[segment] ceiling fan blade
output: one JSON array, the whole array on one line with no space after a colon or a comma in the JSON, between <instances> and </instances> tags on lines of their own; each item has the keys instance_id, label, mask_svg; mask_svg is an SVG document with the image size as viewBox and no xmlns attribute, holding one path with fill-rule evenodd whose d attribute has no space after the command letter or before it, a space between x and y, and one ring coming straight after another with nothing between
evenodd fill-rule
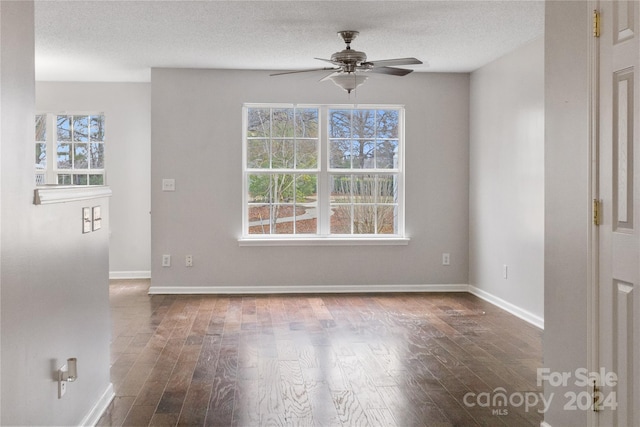
<instances>
[{"instance_id":1,"label":"ceiling fan blade","mask_svg":"<svg viewBox=\"0 0 640 427\"><path fill-rule=\"evenodd\" d=\"M413 70L400 68L389 67L383 66L385 67L374 67L368 70L368 72L370 72L389 75L400 76L404 76L414 71Z\"/></svg>"},{"instance_id":2,"label":"ceiling fan blade","mask_svg":"<svg viewBox=\"0 0 640 427\"><path fill-rule=\"evenodd\" d=\"M414 65L423 64L423 62L413 57L407 58L402 58L382 60L368 61L364 64L371 65L374 67L385 66L409 65Z\"/></svg>"},{"instance_id":3,"label":"ceiling fan blade","mask_svg":"<svg viewBox=\"0 0 640 427\"><path fill-rule=\"evenodd\" d=\"M341 67L343 65L342 63L327 59L319 58L314 58L314 59L323 61L328 62L339 67Z\"/></svg>"},{"instance_id":4,"label":"ceiling fan blade","mask_svg":"<svg viewBox=\"0 0 640 427\"><path fill-rule=\"evenodd\" d=\"M318 71L334 71L338 69L325 67L324 68L310 69L300 70L286 71L270 74L270 76L275 76L291 74L302 73Z\"/></svg>"}]
</instances>

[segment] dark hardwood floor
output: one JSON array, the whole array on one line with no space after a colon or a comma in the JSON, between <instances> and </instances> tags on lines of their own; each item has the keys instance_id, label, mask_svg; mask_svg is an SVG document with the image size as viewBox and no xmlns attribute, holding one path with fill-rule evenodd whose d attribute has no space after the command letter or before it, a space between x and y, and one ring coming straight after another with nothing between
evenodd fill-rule
<instances>
[{"instance_id":1,"label":"dark hardwood floor","mask_svg":"<svg viewBox=\"0 0 640 427\"><path fill-rule=\"evenodd\" d=\"M536 368L542 365L541 330L467 293L356 295L188 296L147 296L149 281L112 281L110 291L113 330L111 378L117 395L97 425L102 426L162 426L166 425L207 426L540 426L542 404L526 409L520 397L543 391L536 384ZM492 400L501 392L512 400L506 407Z\"/></svg>"}]
</instances>

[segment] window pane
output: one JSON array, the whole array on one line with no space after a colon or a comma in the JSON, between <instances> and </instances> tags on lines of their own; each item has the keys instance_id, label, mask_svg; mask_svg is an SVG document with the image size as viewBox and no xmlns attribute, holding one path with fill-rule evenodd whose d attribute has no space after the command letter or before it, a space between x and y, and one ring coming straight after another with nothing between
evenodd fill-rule
<instances>
[{"instance_id":1,"label":"window pane","mask_svg":"<svg viewBox=\"0 0 640 427\"><path fill-rule=\"evenodd\" d=\"M71 185L71 175L69 174L60 174L57 176L58 184L61 185Z\"/></svg>"},{"instance_id":2,"label":"window pane","mask_svg":"<svg viewBox=\"0 0 640 427\"><path fill-rule=\"evenodd\" d=\"M331 204L330 231L331 234L351 234L352 205L337 205Z\"/></svg>"},{"instance_id":3,"label":"window pane","mask_svg":"<svg viewBox=\"0 0 640 427\"><path fill-rule=\"evenodd\" d=\"M59 143L57 146L57 169L71 169L71 144L65 143Z\"/></svg>"},{"instance_id":4,"label":"window pane","mask_svg":"<svg viewBox=\"0 0 640 427\"><path fill-rule=\"evenodd\" d=\"M71 123L72 123L72 116L57 116L57 141L71 141L72 127Z\"/></svg>"},{"instance_id":5,"label":"window pane","mask_svg":"<svg viewBox=\"0 0 640 427\"><path fill-rule=\"evenodd\" d=\"M301 203L313 203L317 202L317 175L305 174L303 175L297 175L295 184L296 188L295 201Z\"/></svg>"},{"instance_id":6,"label":"window pane","mask_svg":"<svg viewBox=\"0 0 640 427\"><path fill-rule=\"evenodd\" d=\"M377 205L377 234L395 234L397 227L397 207L392 205Z\"/></svg>"},{"instance_id":7,"label":"window pane","mask_svg":"<svg viewBox=\"0 0 640 427\"><path fill-rule=\"evenodd\" d=\"M90 116L90 135L91 141L104 141L104 116L101 115L97 116Z\"/></svg>"},{"instance_id":8,"label":"window pane","mask_svg":"<svg viewBox=\"0 0 640 427\"><path fill-rule=\"evenodd\" d=\"M314 169L318 167L318 140L296 140L296 169Z\"/></svg>"},{"instance_id":9,"label":"window pane","mask_svg":"<svg viewBox=\"0 0 640 427\"><path fill-rule=\"evenodd\" d=\"M331 203L350 203L352 200L351 188L352 186L352 179L351 175L330 175L331 191Z\"/></svg>"},{"instance_id":10,"label":"window pane","mask_svg":"<svg viewBox=\"0 0 640 427\"><path fill-rule=\"evenodd\" d=\"M374 138L376 130L376 110L354 110L352 117L352 137L357 138Z\"/></svg>"},{"instance_id":11,"label":"window pane","mask_svg":"<svg viewBox=\"0 0 640 427\"><path fill-rule=\"evenodd\" d=\"M294 146L294 140L273 140L271 145L272 149L272 169L293 168L294 166L294 159L295 155Z\"/></svg>"},{"instance_id":12,"label":"window pane","mask_svg":"<svg viewBox=\"0 0 640 427\"><path fill-rule=\"evenodd\" d=\"M330 149L330 168L351 168L351 140L334 140L329 141Z\"/></svg>"},{"instance_id":13,"label":"window pane","mask_svg":"<svg viewBox=\"0 0 640 427\"><path fill-rule=\"evenodd\" d=\"M248 187L248 199L249 203L271 203L271 184L270 175L266 174L249 174L247 183Z\"/></svg>"},{"instance_id":14,"label":"window pane","mask_svg":"<svg viewBox=\"0 0 640 427\"><path fill-rule=\"evenodd\" d=\"M307 204L297 205L295 221L295 234L318 234L317 205L313 204L309 205Z\"/></svg>"},{"instance_id":15,"label":"window pane","mask_svg":"<svg viewBox=\"0 0 640 427\"><path fill-rule=\"evenodd\" d=\"M46 115L36 115L35 118L35 140L38 141L42 142L46 141Z\"/></svg>"},{"instance_id":16,"label":"window pane","mask_svg":"<svg viewBox=\"0 0 640 427\"><path fill-rule=\"evenodd\" d=\"M104 176L101 174L90 174L89 177L89 185L104 185Z\"/></svg>"},{"instance_id":17,"label":"window pane","mask_svg":"<svg viewBox=\"0 0 640 427\"><path fill-rule=\"evenodd\" d=\"M296 210L295 205L289 204L274 204L272 207L272 216L276 220L272 222L271 229L273 234L294 234L294 225ZM303 210L301 207L299 214L303 214Z\"/></svg>"},{"instance_id":18,"label":"window pane","mask_svg":"<svg viewBox=\"0 0 640 427\"><path fill-rule=\"evenodd\" d=\"M78 144L74 144L74 160L73 164L75 169L88 169L88 144L80 143L76 143Z\"/></svg>"},{"instance_id":19,"label":"window pane","mask_svg":"<svg viewBox=\"0 0 640 427\"><path fill-rule=\"evenodd\" d=\"M351 138L351 110L329 110L329 136L332 138Z\"/></svg>"},{"instance_id":20,"label":"window pane","mask_svg":"<svg viewBox=\"0 0 640 427\"><path fill-rule=\"evenodd\" d=\"M83 142L87 142L89 139L89 116L73 116L73 141Z\"/></svg>"},{"instance_id":21,"label":"window pane","mask_svg":"<svg viewBox=\"0 0 640 427\"><path fill-rule=\"evenodd\" d=\"M90 167L93 169L104 169L104 143L90 143L91 155L91 163Z\"/></svg>"},{"instance_id":22,"label":"window pane","mask_svg":"<svg viewBox=\"0 0 640 427\"><path fill-rule=\"evenodd\" d=\"M377 110L377 138L398 138L398 130L399 110Z\"/></svg>"},{"instance_id":23,"label":"window pane","mask_svg":"<svg viewBox=\"0 0 640 427\"><path fill-rule=\"evenodd\" d=\"M268 138L271 136L270 127L270 109L264 109L248 108L248 121L247 136L250 138L255 137Z\"/></svg>"},{"instance_id":24,"label":"window pane","mask_svg":"<svg viewBox=\"0 0 640 427\"><path fill-rule=\"evenodd\" d=\"M85 174L74 174L73 177L73 185L87 185L87 175Z\"/></svg>"},{"instance_id":25,"label":"window pane","mask_svg":"<svg viewBox=\"0 0 640 427\"><path fill-rule=\"evenodd\" d=\"M294 200L294 174L272 174L271 177L271 191L273 202L277 203L288 202Z\"/></svg>"},{"instance_id":26,"label":"window pane","mask_svg":"<svg viewBox=\"0 0 640 427\"><path fill-rule=\"evenodd\" d=\"M376 183L376 203L386 203L391 204L396 203L397 199L397 175L388 175L378 175Z\"/></svg>"},{"instance_id":27,"label":"window pane","mask_svg":"<svg viewBox=\"0 0 640 427\"><path fill-rule=\"evenodd\" d=\"M354 203L375 203L376 200L375 197L376 192L375 187L375 179L374 175L357 175L353 177L353 197Z\"/></svg>"},{"instance_id":28,"label":"window pane","mask_svg":"<svg viewBox=\"0 0 640 427\"><path fill-rule=\"evenodd\" d=\"M248 210L249 234L270 234L270 209L269 205L249 204L248 206Z\"/></svg>"},{"instance_id":29,"label":"window pane","mask_svg":"<svg viewBox=\"0 0 640 427\"><path fill-rule=\"evenodd\" d=\"M371 205L354 205L353 212L353 234L376 234L376 215L375 206Z\"/></svg>"},{"instance_id":30,"label":"window pane","mask_svg":"<svg viewBox=\"0 0 640 427\"><path fill-rule=\"evenodd\" d=\"M305 174L296 176L296 197L295 226L295 234L316 234L318 225L317 216L317 175Z\"/></svg>"},{"instance_id":31,"label":"window pane","mask_svg":"<svg viewBox=\"0 0 640 427\"><path fill-rule=\"evenodd\" d=\"M365 168L370 169L375 167L374 160L374 156L375 146L374 141L370 140L354 140L352 146L352 168L357 169L363 169Z\"/></svg>"},{"instance_id":32,"label":"window pane","mask_svg":"<svg viewBox=\"0 0 640 427\"><path fill-rule=\"evenodd\" d=\"M270 165L269 164L269 151L270 139L252 139L247 141L247 168L257 168L268 169Z\"/></svg>"},{"instance_id":33,"label":"window pane","mask_svg":"<svg viewBox=\"0 0 640 427\"><path fill-rule=\"evenodd\" d=\"M294 137L294 111L291 107L286 109L274 109L272 113L272 137Z\"/></svg>"},{"instance_id":34,"label":"window pane","mask_svg":"<svg viewBox=\"0 0 640 427\"><path fill-rule=\"evenodd\" d=\"M296 109L296 123L295 136L301 138L318 138L318 109Z\"/></svg>"},{"instance_id":35,"label":"window pane","mask_svg":"<svg viewBox=\"0 0 640 427\"><path fill-rule=\"evenodd\" d=\"M46 147L47 147L46 143L36 143L35 146L36 150L35 151L35 167L38 169L45 169L46 167Z\"/></svg>"},{"instance_id":36,"label":"window pane","mask_svg":"<svg viewBox=\"0 0 640 427\"><path fill-rule=\"evenodd\" d=\"M397 156L398 140L379 140L376 144L376 168L383 169L393 169L397 168Z\"/></svg>"}]
</instances>

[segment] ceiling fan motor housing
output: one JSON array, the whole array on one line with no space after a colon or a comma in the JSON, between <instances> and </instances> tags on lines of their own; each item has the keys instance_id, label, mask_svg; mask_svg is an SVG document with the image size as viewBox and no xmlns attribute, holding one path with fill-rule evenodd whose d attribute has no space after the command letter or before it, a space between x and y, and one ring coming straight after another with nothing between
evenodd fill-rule
<instances>
[{"instance_id":1,"label":"ceiling fan motor housing","mask_svg":"<svg viewBox=\"0 0 640 427\"><path fill-rule=\"evenodd\" d=\"M365 62L367 58L365 52L358 51L351 49L346 49L339 52L334 53L331 57L331 61L334 62L343 64L343 70L346 72L356 72L356 67Z\"/></svg>"}]
</instances>

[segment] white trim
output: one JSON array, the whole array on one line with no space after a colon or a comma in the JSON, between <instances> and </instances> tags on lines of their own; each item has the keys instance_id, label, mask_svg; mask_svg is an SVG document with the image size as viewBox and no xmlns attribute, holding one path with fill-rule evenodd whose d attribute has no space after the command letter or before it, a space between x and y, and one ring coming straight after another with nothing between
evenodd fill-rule
<instances>
[{"instance_id":1,"label":"white trim","mask_svg":"<svg viewBox=\"0 0 640 427\"><path fill-rule=\"evenodd\" d=\"M347 237L343 238L335 237L314 237L292 238L255 238L239 237L238 242L239 246L354 246L377 245L409 245L410 237Z\"/></svg>"},{"instance_id":2,"label":"white trim","mask_svg":"<svg viewBox=\"0 0 640 427\"><path fill-rule=\"evenodd\" d=\"M544 319L505 300L483 290L469 284L468 288L468 292L498 307L543 330L544 330Z\"/></svg>"},{"instance_id":3,"label":"white trim","mask_svg":"<svg viewBox=\"0 0 640 427\"><path fill-rule=\"evenodd\" d=\"M151 278L151 271L109 271L109 280L128 279L147 279Z\"/></svg>"},{"instance_id":4,"label":"white trim","mask_svg":"<svg viewBox=\"0 0 640 427\"><path fill-rule=\"evenodd\" d=\"M347 293L383 293L406 292L468 292L468 285L464 284L419 284L417 285L370 285L366 286L352 285L321 285L299 286L211 286L201 287L189 286L185 287L179 286L150 286L148 294L234 294L280 294Z\"/></svg>"},{"instance_id":5,"label":"white trim","mask_svg":"<svg viewBox=\"0 0 640 427\"><path fill-rule=\"evenodd\" d=\"M540 425L540 427L552 427L551 425L544 421L542 421Z\"/></svg>"},{"instance_id":6,"label":"white trim","mask_svg":"<svg viewBox=\"0 0 640 427\"><path fill-rule=\"evenodd\" d=\"M82 200L87 200L112 196L112 190L107 186L63 186L53 185L40 187L34 190L34 204L39 205L68 202Z\"/></svg>"},{"instance_id":7,"label":"white trim","mask_svg":"<svg viewBox=\"0 0 640 427\"><path fill-rule=\"evenodd\" d=\"M102 416L115 396L114 388L112 383L110 383L102 395L93 407L89 412L83 419L79 425L82 426L95 426Z\"/></svg>"}]
</instances>

